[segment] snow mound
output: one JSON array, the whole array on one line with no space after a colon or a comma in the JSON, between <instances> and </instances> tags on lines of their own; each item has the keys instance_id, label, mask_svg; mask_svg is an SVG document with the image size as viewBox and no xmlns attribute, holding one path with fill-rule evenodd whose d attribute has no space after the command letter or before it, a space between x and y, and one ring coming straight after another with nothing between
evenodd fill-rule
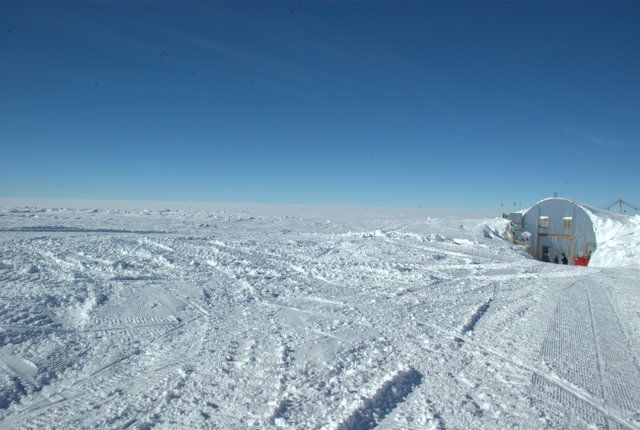
<instances>
[{"instance_id":1,"label":"snow mound","mask_svg":"<svg viewBox=\"0 0 640 430\"><path fill-rule=\"evenodd\" d=\"M599 267L618 267L622 266L627 267L640 268L640 214L633 217L611 217L595 216L593 219L594 228L598 244L597 249L590 259L589 265Z\"/></svg>"},{"instance_id":2,"label":"snow mound","mask_svg":"<svg viewBox=\"0 0 640 430\"><path fill-rule=\"evenodd\" d=\"M486 220L482 222L483 232L483 236L488 239L497 238L503 238L508 235L510 223L510 221L501 217L499 218L491 218Z\"/></svg>"},{"instance_id":3,"label":"snow mound","mask_svg":"<svg viewBox=\"0 0 640 430\"><path fill-rule=\"evenodd\" d=\"M589 265L595 267L623 267L640 268L640 215L632 216L614 213L591 207L580 203L574 202L583 208L592 221L597 243L597 248L590 258Z\"/></svg>"}]
</instances>

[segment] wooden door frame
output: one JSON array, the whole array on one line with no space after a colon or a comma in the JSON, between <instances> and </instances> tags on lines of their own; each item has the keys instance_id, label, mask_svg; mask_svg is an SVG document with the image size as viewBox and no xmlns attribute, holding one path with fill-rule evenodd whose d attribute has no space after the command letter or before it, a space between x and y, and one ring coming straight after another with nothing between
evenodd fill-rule
<instances>
[{"instance_id":1,"label":"wooden door frame","mask_svg":"<svg viewBox=\"0 0 640 430\"><path fill-rule=\"evenodd\" d=\"M570 256L569 263L573 265L573 234L564 234L544 233L538 233L537 248L537 256L539 260L541 258L540 253L540 237L559 237L570 238Z\"/></svg>"}]
</instances>

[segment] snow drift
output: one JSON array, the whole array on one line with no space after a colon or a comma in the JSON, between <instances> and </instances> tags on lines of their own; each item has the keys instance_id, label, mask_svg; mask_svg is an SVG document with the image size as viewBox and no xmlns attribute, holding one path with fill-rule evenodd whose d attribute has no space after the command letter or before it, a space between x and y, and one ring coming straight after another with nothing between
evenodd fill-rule
<instances>
[{"instance_id":1,"label":"snow drift","mask_svg":"<svg viewBox=\"0 0 640 430\"><path fill-rule=\"evenodd\" d=\"M575 202L579 206L583 208L590 217L593 223L597 244L596 250L592 255L588 265L595 267L627 267L640 269L640 215L630 216L608 212Z\"/></svg>"}]
</instances>

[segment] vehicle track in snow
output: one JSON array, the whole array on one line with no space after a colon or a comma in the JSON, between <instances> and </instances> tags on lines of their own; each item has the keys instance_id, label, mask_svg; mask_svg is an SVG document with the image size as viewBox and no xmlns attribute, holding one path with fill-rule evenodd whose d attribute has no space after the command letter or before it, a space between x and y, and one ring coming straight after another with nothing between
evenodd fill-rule
<instances>
[{"instance_id":1,"label":"vehicle track in snow","mask_svg":"<svg viewBox=\"0 0 640 430\"><path fill-rule=\"evenodd\" d=\"M135 376L135 367L151 353L154 346L178 331L186 328L198 319L209 315L203 308L187 299L174 295L170 288L159 286L159 288L145 287L127 292L127 300L119 304L117 299L118 294L112 295L106 306L100 304L92 313L92 317L84 328L65 328L62 333L75 337L91 335L100 336L104 352L100 355L101 349L92 352L99 354L90 358L88 364L74 380L50 390L45 386L42 395L43 399L6 417L5 422L22 422L21 426L39 427L40 417L46 421L51 419L52 414L59 415L61 421L73 419L73 413L68 412L78 410L78 404L90 404L110 392L120 393L130 389L130 385L144 387L150 384L142 382L148 375ZM169 355L169 360L155 360L154 366L159 370L151 372L152 382L161 376L152 374L176 367L176 363L190 354L178 355ZM50 367L65 369L65 366L50 361L44 364ZM192 314L190 318L186 318L180 307L191 309L186 315ZM179 343L178 354L185 351L185 345ZM112 424L121 419L113 418ZM130 367L134 369L134 373L129 372ZM68 355L73 363L73 356ZM168 376L175 372L169 371ZM122 333L114 337L117 332ZM143 378L138 382L134 381Z\"/></svg>"},{"instance_id":2,"label":"vehicle track in snow","mask_svg":"<svg viewBox=\"0 0 640 430\"><path fill-rule=\"evenodd\" d=\"M197 320L200 316L191 319L165 330L147 330L146 333L149 337L147 342L129 341L129 345L135 345L114 354L110 352L103 361L98 357L94 357L91 367L84 370L79 376L64 384L44 388L40 395L41 399L24 407L5 417L4 422L8 424L26 428L39 428L52 420L52 416L58 416L57 422L67 422L74 420L81 424L82 416L73 416L78 412L90 405L104 400L105 392L109 398L113 393L121 395L132 386L139 390L149 388L149 384L144 381L149 375L136 375L135 370L141 360L145 359L145 355L154 345ZM153 375L153 380L160 379L158 375ZM158 369L163 369L163 365L156 365ZM122 337L118 336L117 341L123 341Z\"/></svg>"},{"instance_id":3,"label":"vehicle track in snow","mask_svg":"<svg viewBox=\"0 0 640 430\"><path fill-rule=\"evenodd\" d=\"M458 344L458 352L453 352L447 359L454 363L459 361L462 365L461 370L470 365L464 355L485 360L490 357L489 362L503 363L497 367L502 369L504 363L509 363L527 372L535 397L544 396L538 399L542 405L548 402L560 402L567 409L562 409L560 413L543 407L542 409L552 421L548 422L575 422L575 418L579 418L586 425L592 424L629 429L640 429L640 425L633 415L605 403L602 398L595 397L591 393L549 370L536 364L519 359L485 344L467 337L461 338L456 333L428 322L422 324ZM577 417L562 414L578 414Z\"/></svg>"},{"instance_id":4,"label":"vehicle track in snow","mask_svg":"<svg viewBox=\"0 0 640 430\"><path fill-rule=\"evenodd\" d=\"M570 385L577 387L588 395L578 395L550 379L542 380L534 374L532 381L539 388L542 394L554 401L574 409L586 421L607 425L610 420L625 427L640 428L640 395L637 390L640 385L640 371L627 344L627 340L615 310L602 287L590 281L578 281L566 289L560 291L553 316L541 349L541 355L548 369Z\"/></svg>"}]
</instances>

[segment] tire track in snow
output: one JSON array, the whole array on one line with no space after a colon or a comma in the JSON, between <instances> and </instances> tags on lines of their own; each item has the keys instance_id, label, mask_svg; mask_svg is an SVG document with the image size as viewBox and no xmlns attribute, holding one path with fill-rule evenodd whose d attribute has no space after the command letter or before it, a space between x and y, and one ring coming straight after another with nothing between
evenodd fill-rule
<instances>
[{"instance_id":1,"label":"tire track in snow","mask_svg":"<svg viewBox=\"0 0 640 430\"><path fill-rule=\"evenodd\" d=\"M618 316L602 286L591 282L586 282L587 296L590 302L593 335L596 340L598 356L602 376L603 396L608 403L612 403L617 407L634 414L640 413L640 370L627 345L626 337Z\"/></svg>"},{"instance_id":2,"label":"tire track in snow","mask_svg":"<svg viewBox=\"0 0 640 430\"><path fill-rule=\"evenodd\" d=\"M626 414L611 408L600 399L594 396L580 387L546 370L513 357L487 346L483 343L469 338L461 339L458 334L427 321L420 321L421 324L434 330L450 338L457 343L459 338L465 345L469 345L502 361L510 363L531 373L532 384L546 387L559 398L570 399L572 410L583 411L589 416L594 411L609 419L614 423L628 429L640 430L640 425L626 417ZM598 415L594 413L592 422L597 421ZM461 349L456 355L462 354Z\"/></svg>"},{"instance_id":3,"label":"tire track in snow","mask_svg":"<svg viewBox=\"0 0 640 430\"><path fill-rule=\"evenodd\" d=\"M141 348L135 348L123 354L119 355L97 369L92 371L87 375L80 378L68 385L48 395L47 399L41 401L17 411L12 414L5 417L5 422L12 423L18 419L39 414L53 407L58 407L63 403L81 396L85 393L87 388L92 385L97 377L109 371L133 357L141 354L144 349L174 332L182 328L200 318L199 315L191 319L176 325L160 335L153 338ZM106 386L114 385L108 381L101 383L102 389ZM113 374L114 378L119 375Z\"/></svg>"},{"instance_id":4,"label":"tire track in snow","mask_svg":"<svg viewBox=\"0 0 640 430\"><path fill-rule=\"evenodd\" d=\"M610 421L629 428L640 428L637 415L640 404L640 395L636 394L640 388L640 372L628 348L616 314L601 286L581 280L560 291L552 318L540 353L548 368L558 376L552 378L539 371L533 375L532 382L542 396L576 410L586 421L606 425Z\"/></svg>"},{"instance_id":5,"label":"tire track in snow","mask_svg":"<svg viewBox=\"0 0 640 430\"><path fill-rule=\"evenodd\" d=\"M0 328L6 330L13 330L28 333L50 333L54 332L71 334L78 333L101 333L117 331L136 331L134 330L162 327L174 327L179 325L181 323L175 322L151 322L153 323L148 323L114 326L108 326L86 329L69 329L53 327L33 327L18 325L4 324L0 324Z\"/></svg>"},{"instance_id":6,"label":"tire track in snow","mask_svg":"<svg viewBox=\"0 0 640 430\"><path fill-rule=\"evenodd\" d=\"M284 355L282 341L276 330L270 330L264 327L251 327L250 321L235 321L236 329L230 327L226 332L225 346L221 350L223 360L218 372L213 373L212 377L215 382L212 390L204 395L219 406L216 414L231 414L241 418L236 422L260 426L267 425L272 418L280 396L284 389L282 385L283 372L285 372ZM236 395L233 387L242 385L242 393ZM248 394L253 400L249 403L243 402L242 398Z\"/></svg>"},{"instance_id":7,"label":"tire track in snow","mask_svg":"<svg viewBox=\"0 0 640 430\"><path fill-rule=\"evenodd\" d=\"M152 337L149 341L140 346L119 354L87 375L75 380L72 384L64 386L53 393L48 394L47 399L40 401L9 416L5 417L5 422L12 422L20 418L33 417L37 422L37 415L49 410L54 406L59 409L64 404L80 398L92 397L94 393L98 393L113 389L114 386L126 386L128 379L122 379L119 373L112 370L136 356L140 356L143 350L148 350L150 346L180 329L195 321L208 313L198 306L189 301L175 295L165 289L165 293L172 295L177 300L187 305L191 304L192 309L202 311L194 317L183 322L138 324L139 318L123 318L132 323L124 326L114 327L100 327L92 329L65 329L60 331L68 334L95 333L107 333L119 331L130 331L153 328L172 327L160 334ZM96 386L95 379L102 379ZM122 322L122 318L116 320Z\"/></svg>"}]
</instances>

